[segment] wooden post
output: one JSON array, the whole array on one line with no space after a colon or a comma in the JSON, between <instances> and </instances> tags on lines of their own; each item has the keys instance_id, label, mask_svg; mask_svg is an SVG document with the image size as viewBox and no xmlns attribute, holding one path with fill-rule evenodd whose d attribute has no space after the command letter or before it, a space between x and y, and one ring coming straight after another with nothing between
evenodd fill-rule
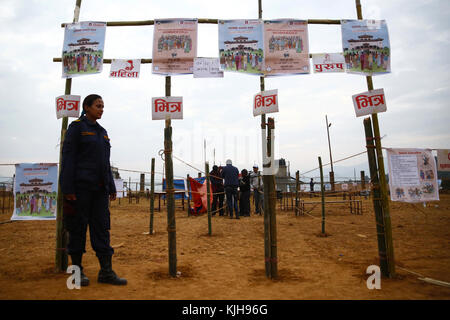
<instances>
[{"instance_id":1,"label":"wooden post","mask_svg":"<svg viewBox=\"0 0 450 320\"><path fill-rule=\"evenodd\" d=\"M391 224L389 202L387 186L381 142L381 138L377 113L371 114L377 159L379 176L381 205L382 205L386 244L386 252L388 264L388 277L393 278L395 275L395 266L394 253ZM362 11L360 0L355 0L356 4L357 16L359 20L363 20ZM369 91L374 90L371 76L367 76L366 78L368 89Z\"/></svg>"},{"instance_id":2,"label":"wooden post","mask_svg":"<svg viewBox=\"0 0 450 320\"><path fill-rule=\"evenodd\" d=\"M275 182L275 175L273 174L267 176L267 188L269 192L269 204L268 202L270 237L270 265L271 277L272 279L277 278L278 274L277 259L277 240L276 217L276 200L277 196ZM268 144L268 151L271 156L271 147L274 142L274 137L272 137L272 129L275 129L274 118L268 118L267 129L268 127L268 134L267 138ZM263 188L266 190L266 187Z\"/></svg>"},{"instance_id":3,"label":"wooden post","mask_svg":"<svg viewBox=\"0 0 450 320\"><path fill-rule=\"evenodd\" d=\"M68 258L66 250L66 247L68 235L63 225L63 195L59 184L58 183L57 200L56 230L56 242L55 265L55 272L65 272L68 266ZM67 130L68 124L68 117L63 117L61 131L59 161L59 170L61 170L62 152L65 136ZM76 3L74 13L73 23L77 23L79 19L79 15L81 4L81 0L76 0ZM65 95L71 95L71 87L72 79L67 77L65 84Z\"/></svg>"},{"instance_id":4,"label":"wooden post","mask_svg":"<svg viewBox=\"0 0 450 320\"><path fill-rule=\"evenodd\" d=\"M190 182L189 177L190 177L188 173L187 176L187 180L186 178L187 184L187 188L188 192L187 199L187 215L189 218L190 214L190 195L191 197L190 188Z\"/></svg>"},{"instance_id":5,"label":"wooden post","mask_svg":"<svg viewBox=\"0 0 450 320\"><path fill-rule=\"evenodd\" d=\"M325 235L325 201L324 182L323 171L321 157L318 157L320 172L321 189L321 193L322 211L322 234Z\"/></svg>"},{"instance_id":6,"label":"wooden post","mask_svg":"<svg viewBox=\"0 0 450 320\"><path fill-rule=\"evenodd\" d=\"M205 172L206 178L205 182L207 187L207 205L208 225L208 235L212 236L211 235L212 233L211 218L211 212L210 193L210 184L209 167L209 163L207 162L205 162Z\"/></svg>"},{"instance_id":7,"label":"wooden post","mask_svg":"<svg viewBox=\"0 0 450 320\"><path fill-rule=\"evenodd\" d=\"M177 265L176 242L176 227L175 214L174 191L173 172L172 149L172 134L171 119L167 117L165 121L164 138L164 145L166 177L167 212L168 235L169 257L169 273L172 277L176 277L177 273ZM166 96L170 96L171 86L171 77L166 75Z\"/></svg>"},{"instance_id":8,"label":"wooden post","mask_svg":"<svg viewBox=\"0 0 450 320\"><path fill-rule=\"evenodd\" d=\"M370 177L372 185L373 199L373 203L375 215L377 233L378 247L380 263L380 268L384 277L389 277L389 273L386 241L385 232L385 228L383 216L382 200L380 194L380 188L377 165L376 161L375 148L372 130L371 123L369 118L364 118L364 124L367 146L367 151L370 173Z\"/></svg>"},{"instance_id":9,"label":"wooden post","mask_svg":"<svg viewBox=\"0 0 450 320\"><path fill-rule=\"evenodd\" d=\"M155 158L152 158L151 163L151 180L150 185L151 183L150 198L150 226L149 234L152 235L153 235L154 219L154 188L155 182L154 184L155 168Z\"/></svg>"},{"instance_id":10,"label":"wooden post","mask_svg":"<svg viewBox=\"0 0 450 320\"><path fill-rule=\"evenodd\" d=\"M363 171L360 172L361 178L361 191L364 191L365 189L365 172Z\"/></svg>"},{"instance_id":11,"label":"wooden post","mask_svg":"<svg viewBox=\"0 0 450 320\"><path fill-rule=\"evenodd\" d=\"M127 188L128 186L128 193L129 203L133 202L132 201L131 194L131 177L129 177L129 182Z\"/></svg>"}]
</instances>

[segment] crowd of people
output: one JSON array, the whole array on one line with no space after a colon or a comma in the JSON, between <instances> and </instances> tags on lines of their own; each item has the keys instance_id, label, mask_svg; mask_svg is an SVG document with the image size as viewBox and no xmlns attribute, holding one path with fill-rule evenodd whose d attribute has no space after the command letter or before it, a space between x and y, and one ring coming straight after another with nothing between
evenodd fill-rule
<instances>
[{"instance_id":1,"label":"crowd of people","mask_svg":"<svg viewBox=\"0 0 450 320\"><path fill-rule=\"evenodd\" d=\"M75 53L63 54L63 61L64 73L69 74L69 73L92 72L98 72L102 65L102 57L100 52L91 52L87 53L83 52Z\"/></svg>"},{"instance_id":2,"label":"crowd of people","mask_svg":"<svg viewBox=\"0 0 450 320\"><path fill-rule=\"evenodd\" d=\"M250 173L245 169L240 171L233 165L231 160L227 160L225 167L214 165L210 175L210 180L213 197L211 209L213 217L218 211L219 216L225 216L227 212L229 216L232 220L234 214L235 219L240 219L240 216L249 217L251 209L250 202L250 196L252 191L255 210L254 213L261 215L263 208L263 179L257 165L253 165L253 169ZM226 198L226 205L223 204Z\"/></svg>"}]
</instances>

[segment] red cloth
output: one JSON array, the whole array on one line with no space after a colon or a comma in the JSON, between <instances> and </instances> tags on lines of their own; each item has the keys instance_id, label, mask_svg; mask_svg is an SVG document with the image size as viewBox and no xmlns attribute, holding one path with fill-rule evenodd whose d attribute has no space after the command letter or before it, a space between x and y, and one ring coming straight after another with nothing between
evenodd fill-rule
<instances>
[{"instance_id":1,"label":"red cloth","mask_svg":"<svg viewBox=\"0 0 450 320\"><path fill-rule=\"evenodd\" d=\"M206 183L203 183L203 184L199 182L194 179L189 177L190 186L192 193L192 197L194 204L194 211L198 214L204 213L207 212L207 187ZM210 192L210 205L212 201L212 192ZM205 181L206 182L206 178Z\"/></svg>"}]
</instances>

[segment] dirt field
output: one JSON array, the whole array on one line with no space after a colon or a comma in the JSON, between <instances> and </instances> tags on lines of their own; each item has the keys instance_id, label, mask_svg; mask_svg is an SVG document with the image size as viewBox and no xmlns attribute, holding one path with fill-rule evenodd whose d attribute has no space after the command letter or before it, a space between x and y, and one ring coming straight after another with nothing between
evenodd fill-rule
<instances>
[{"instance_id":1,"label":"dirt field","mask_svg":"<svg viewBox=\"0 0 450 320\"><path fill-rule=\"evenodd\" d=\"M55 221L25 221L0 224L0 299L149 299L153 300L192 299L220 300L225 299L280 299L287 300L310 299L450 299L450 288L434 285L418 280L418 276L404 270L409 270L433 279L450 282L450 195L441 195L441 201L430 203L424 208L422 204L390 203L397 272L396 279L381 279L381 290L368 290L366 284L366 267L379 263L374 214L371 200L363 200L364 215L352 215L346 206L339 204L327 206L326 237L319 237L322 220L308 216L295 216L293 212L277 211L278 259L279 278L271 281L265 277L264 262L263 217L259 216L243 217L239 220L216 216L212 220L212 236L208 236L207 216L187 217L186 211L176 211L177 253L179 278L171 278L168 274L168 244L166 211L155 212L155 235L144 234L149 232L149 202L142 199L138 205L122 200L120 206L116 200L111 207L111 241L115 249L113 268L119 275L128 279L128 286L118 287L96 283L98 262L88 240L84 261L85 271L92 284L77 291L66 288L67 273L54 273L55 245ZM321 210L319 206L309 213L320 218ZM1 214L0 221L9 220L11 214Z\"/></svg>"}]
</instances>

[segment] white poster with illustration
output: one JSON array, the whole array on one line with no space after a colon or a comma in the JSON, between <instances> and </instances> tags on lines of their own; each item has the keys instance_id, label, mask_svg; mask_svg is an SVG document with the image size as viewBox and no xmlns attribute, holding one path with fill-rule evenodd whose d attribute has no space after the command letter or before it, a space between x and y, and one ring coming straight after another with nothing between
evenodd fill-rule
<instances>
[{"instance_id":1,"label":"white poster with illustration","mask_svg":"<svg viewBox=\"0 0 450 320\"><path fill-rule=\"evenodd\" d=\"M434 158L430 149L387 149L389 172L389 182L391 201L414 202L424 202L428 201L439 200L436 164Z\"/></svg>"},{"instance_id":2,"label":"white poster with illustration","mask_svg":"<svg viewBox=\"0 0 450 320\"><path fill-rule=\"evenodd\" d=\"M58 169L57 164L49 163L21 163L16 165L14 192L14 211L11 220L56 220L57 207Z\"/></svg>"}]
</instances>

